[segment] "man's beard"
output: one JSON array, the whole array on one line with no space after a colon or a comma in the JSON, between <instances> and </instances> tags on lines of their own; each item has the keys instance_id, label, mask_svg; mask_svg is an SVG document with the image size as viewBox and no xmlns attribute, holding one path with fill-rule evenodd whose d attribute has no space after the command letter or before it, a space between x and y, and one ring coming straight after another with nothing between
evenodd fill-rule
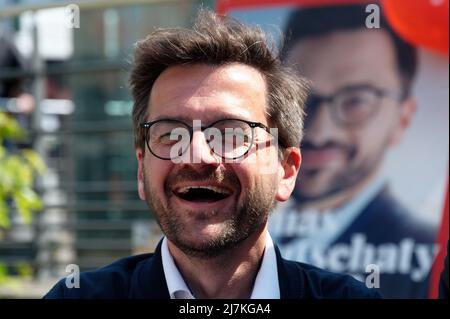
<instances>
[{"instance_id":1,"label":"man's beard","mask_svg":"<svg viewBox=\"0 0 450 319\"><path fill-rule=\"evenodd\" d=\"M206 166L200 173L188 167L172 173L165 179L164 190L167 201L167 208L153 190L150 182L144 177L144 186L147 202L164 234L177 247L187 255L202 258L212 258L221 255L240 244L261 228L267 221L269 213L275 207L275 186L265 189L258 184L254 190L247 190L241 201L234 204L230 212L221 212L213 211L195 212L196 220L204 220L219 213L230 216L228 220L222 222L222 230L213 238L205 242L194 244L183 239L183 235L189 225L185 225L179 216L180 213L189 214L189 212L178 212L171 206L171 197L176 196L172 192L171 187L174 183L184 181L206 181L227 183L229 185L240 185L238 178L231 171L219 171L214 167ZM235 194L236 198L239 198L239 194ZM275 183L266 183L271 186Z\"/></svg>"},{"instance_id":2,"label":"man's beard","mask_svg":"<svg viewBox=\"0 0 450 319\"><path fill-rule=\"evenodd\" d=\"M379 166L382 161L389 141L386 139L379 151L373 152L371 156L367 156L363 159L357 159L359 153L357 147L346 146L347 160L349 164L344 169L333 176L329 181L326 189L320 193L315 195L305 194L302 190L302 177L304 174L308 174L310 179L315 174L321 174L320 169L305 172L301 170L298 177L298 184L292 196L301 204L306 204L319 202L327 199L356 187L360 187L361 183L368 179ZM339 146L344 148L344 144Z\"/></svg>"}]
</instances>

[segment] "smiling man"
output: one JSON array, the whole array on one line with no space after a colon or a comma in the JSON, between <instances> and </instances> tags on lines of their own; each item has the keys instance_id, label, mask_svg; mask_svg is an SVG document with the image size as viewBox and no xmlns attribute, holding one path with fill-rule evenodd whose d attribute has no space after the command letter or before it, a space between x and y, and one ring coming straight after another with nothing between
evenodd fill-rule
<instances>
[{"instance_id":1,"label":"smiling man","mask_svg":"<svg viewBox=\"0 0 450 319\"><path fill-rule=\"evenodd\" d=\"M175 299L220 298L377 298L379 294L350 277L330 273L311 266L283 259L267 231L267 218L277 202L286 201L292 193L301 161L299 146L302 133L303 107L307 94L305 81L283 66L268 48L263 33L258 29L248 27L230 18L220 17L209 11L202 11L193 30L179 29L158 29L137 44L130 83L134 102L133 118L135 130L135 144L138 163L138 188L140 198L146 201L165 235L153 253L125 258L98 270L81 274L80 288L67 288L63 279L47 294L46 298L170 298Z\"/></svg>"}]
</instances>

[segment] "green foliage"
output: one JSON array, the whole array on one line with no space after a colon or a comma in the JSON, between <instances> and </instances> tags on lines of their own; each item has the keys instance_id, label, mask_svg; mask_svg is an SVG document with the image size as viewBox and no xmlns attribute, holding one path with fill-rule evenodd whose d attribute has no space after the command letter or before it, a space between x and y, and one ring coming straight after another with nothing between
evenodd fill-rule
<instances>
[{"instance_id":1,"label":"green foliage","mask_svg":"<svg viewBox=\"0 0 450 319\"><path fill-rule=\"evenodd\" d=\"M5 263L0 263L0 299L9 298L20 295L25 289L24 283L31 280L33 275L33 270L30 264L23 262L19 262L13 269L17 275L13 276L10 275L10 271Z\"/></svg>"},{"instance_id":2,"label":"green foliage","mask_svg":"<svg viewBox=\"0 0 450 319\"><path fill-rule=\"evenodd\" d=\"M26 138L26 133L19 125L15 119L0 111L0 239L3 231L11 226L11 207L15 207L25 223L31 223L32 219L33 213L42 209L42 202L37 194L33 189L33 182L36 175L44 172L46 167L44 163L37 153L30 149L22 149L15 152L10 151L2 144L6 140L13 142L20 142Z\"/></svg>"},{"instance_id":3,"label":"green foliage","mask_svg":"<svg viewBox=\"0 0 450 319\"><path fill-rule=\"evenodd\" d=\"M0 285L3 285L8 282L9 277L8 274L8 270L6 265L2 263L0 263Z\"/></svg>"}]
</instances>

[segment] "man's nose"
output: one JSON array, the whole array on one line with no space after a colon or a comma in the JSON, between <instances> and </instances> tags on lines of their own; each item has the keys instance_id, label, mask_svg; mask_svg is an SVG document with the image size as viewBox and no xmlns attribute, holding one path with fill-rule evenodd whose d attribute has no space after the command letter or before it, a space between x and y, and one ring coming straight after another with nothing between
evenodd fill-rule
<instances>
[{"instance_id":1,"label":"man's nose","mask_svg":"<svg viewBox=\"0 0 450 319\"><path fill-rule=\"evenodd\" d=\"M193 131L191 146L192 150L192 155L193 163L197 163L217 165L220 164L221 159L213 152L207 141L204 133L200 131Z\"/></svg>"},{"instance_id":2,"label":"man's nose","mask_svg":"<svg viewBox=\"0 0 450 319\"><path fill-rule=\"evenodd\" d=\"M334 137L339 129L335 121L334 122L332 111L330 107L326 102L323 102L314 106L314 112L311 112L311 114L306 114L305 133L306 136L309 141L315 144L319 144L325 143Z\"/></svg>"}]
</instances>

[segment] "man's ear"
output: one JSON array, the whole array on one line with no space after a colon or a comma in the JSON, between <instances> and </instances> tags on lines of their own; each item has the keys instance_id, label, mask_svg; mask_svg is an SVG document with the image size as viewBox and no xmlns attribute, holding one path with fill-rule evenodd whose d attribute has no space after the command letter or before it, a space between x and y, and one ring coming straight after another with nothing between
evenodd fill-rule
<instances>
[{"instance_id":1,"label":"man's ear","mask_svg":"<svg viewBox=\"0 0 450 319\"><path fill-rule=\"evenodd\" d=\"M138 193L141 200L145 200L144 179L143 173L144 173L143 165L144 157L143 151L141 148L137 148L136 151L136 155L138 163L137 179L138 185Z\"/></svg>"},{"instance_id":2,"label":"man's ear","mask_svg":"<svg viewBox=\"0 0 450 319\"><path fill-rule=\"evenodd\" d=\"M301 162L301 155L299 147L289 147L284 152L284 157L281 162L281 166L279 172L279 179L277 192L275 198L278 201L286 201L290 196L294 189L298 173L300 168Z\"/></svg>"},{"instance_id":3,"label":"man's ear","mask_svg":"<svg viewBox=\"0 0 450 319\"><path fill-rule=\"evenodd\" d=\"M390 145L394 146L400 143L406 130L410 125L413 119L416 112L417 106L416 99L409 97L402 102L401 101L400 110L400 115L398 121L397 126L390 140Z\"/></svg>"}]
</instances>

